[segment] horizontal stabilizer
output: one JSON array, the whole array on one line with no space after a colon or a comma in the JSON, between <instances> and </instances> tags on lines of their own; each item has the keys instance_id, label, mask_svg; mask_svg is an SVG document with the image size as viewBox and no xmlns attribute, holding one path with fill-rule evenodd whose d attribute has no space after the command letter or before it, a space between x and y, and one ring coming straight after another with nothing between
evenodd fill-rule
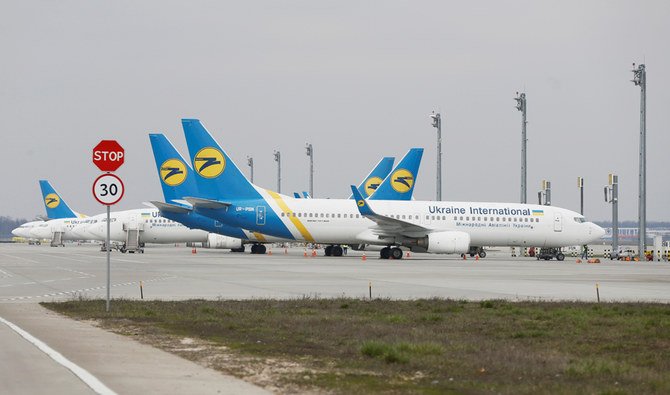
<instances>
[{"instance_id":1,"label":"horizontal stabilizer","mask_svg":"<svg viewBox=\"0 0 670 395\"><path fill-rule=\"evenodd\" d=\"M167 203L156 201L152 201L151 203L162 212L183 213L187 213L193 210L183 206L181 206Z\"/></svg>"},{"instance_id":2,"label":"horizontal stabilizer","mask_svg":"<svg viewBox=\"0 0 670 395\"><path fill-rule=\"evenodd\" d=\"M224 208L230 206L232 203L200 198L190 197L185 197L184 199L195 207L201 208L214 209Z\"/></svg>"}]
</instances>

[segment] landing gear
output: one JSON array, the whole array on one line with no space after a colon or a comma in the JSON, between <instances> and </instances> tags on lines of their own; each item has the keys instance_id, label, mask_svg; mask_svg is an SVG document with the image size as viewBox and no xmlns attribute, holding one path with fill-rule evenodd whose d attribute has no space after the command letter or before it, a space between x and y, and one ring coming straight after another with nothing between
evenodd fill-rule
<instances>
[{"instance_id":1,"label":"landing gear","mask_svg":"<svg viewBox=\"0 0 670 395\"><path fill-rule=\"evenodd\" d=\"M388 246L390 247L385 247L381 249L380 254L380 258L383 259L402 259L403 257L403 252L400 248L396 247L392 247Z\"/></svg>"},{"instance_id":2,"label":"landing gear","mask_svg":"<svg viewBox=\"0 0 670 395\"><path fill-rule=\"evenodd\" d=\"M325 256L334 256L338 257L343 255L343 249L341 246L337 245L328 245L330 246L326 246L324 250Z\"/></svg>"},{"instance_id":3,"label":"landing gear","mask_svg":"<svg viewBox=\"0 0 670 395\"><path fill-rule=\"evenodd\" d=\"M475 255L479 255L480 258L485 258L487 254L483 248L484 247L471 246L468 251L469 256L471 257L475 257Z\"/></svg>"},{"instance_id":4,"label":"landing gear","mask_svg":"<svg viewBox=\"0 0 670 395\"><path fill-rule=\"evenodd\" d=\"M265 245L261 244L253 244L251 248L251 254L264 254L266 253L266 249Z\"/></svg>"},{"instance_id":5,"label":"landing gear","mask_svg":"<svg viewBox=\"0 0 670 395\"><path fill-rule=\"evenodd\" d=\"M245 247L244 245L240 246L242 247L236 248L231 249L231 252L243 253L245 251Z\"/></svg>"}]
</instances>

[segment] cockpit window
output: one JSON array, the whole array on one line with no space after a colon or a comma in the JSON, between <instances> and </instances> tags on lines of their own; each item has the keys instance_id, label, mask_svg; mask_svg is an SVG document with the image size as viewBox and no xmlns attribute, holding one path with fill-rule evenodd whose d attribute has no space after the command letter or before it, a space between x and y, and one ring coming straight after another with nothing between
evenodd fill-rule
<instances>
[{"instance_id":1,"label":"cockpit window","mask_svg":"<svg viewBox=\"0 0 670 395\"><path fill-rule=\"evenodd\" d=\"M578 223L582 223L586 222L585 218L583 217L574 217L574 221Z\"/></svg>"}]
</instances>

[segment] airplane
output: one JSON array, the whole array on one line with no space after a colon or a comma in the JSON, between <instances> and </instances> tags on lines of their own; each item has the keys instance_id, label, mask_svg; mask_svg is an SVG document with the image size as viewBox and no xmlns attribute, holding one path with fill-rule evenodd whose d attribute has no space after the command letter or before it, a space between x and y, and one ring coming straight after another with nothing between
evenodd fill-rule
<instances>
[{"instance_id":1,"label":"airplane","mask_svg":"<svg viewBox=\"0 0 670 395\"><path fill-rule=\"evenodd\" d=\"M213 219L201 215L194 211L191 205L182 198L197 195L197 185L194 177L188 177L192 172L192 168L186 164L183 158L166 137L161 134L150 134L150 140L166 203L160 202L151 202L159 208L164 216L193 228L198 228L233 237L242 239L244 243L253 243L250 252L264 254L266 249L261 243L285 242L289 240L247 231L241 228L231 227ZM360 193L368 196L372 195L391 199L397 198L392 191L387 192L383 190L378 193L377 189L386 177L390 173L394 158L386 157L381 159L364 180L359 184L358 189ZM417 170L421 159L422 150L413 150L400 162L404 167ZM325 255L341 256L343 251L341 245L325 246ZM305 198L310 198L308 194L304 193ZM303 198L296 194L298 199Z\"/></svg>"},{"instance_id":2,"label":"airplane","mask_svg":"<svg viewBox=\"0 0 670 395\"><path fill-rule=\"evenodd\" d=\"M51 185L47 180L39 180L41 190L47 216L45 221L32 221L22 225L18 228L13 230L12 233L24 237L35 239L52 239L51 246L63 245L62 240L80 240L84 239L80 235L73 233L73 228L85 219L85 215L73 211L57 191Z\"/></svg>"},{"instance_id":3,"label":"airplane","mask_svg":"<svg viewBox=\"0 0 670 395\"><path fill-rule=\"evenodd\" d=\"M591 222L587 222L581 214L559 207L516 203L420 201L411 200L391 201L364 199L356 188L352 188L353 199L297 199L251 184L198 119L184 119L182 122L192 164L195 171L199 197L185 197L197 212L226 224L286 239L325 244L355 244L364 243L381 245L380 257L400 259L404 255L400 247L406 247L412 251L447 254L465 254L473 245L557 247L588 244L604 235L604 229ZM412 189L416 175L399 168L391 174L392 188L399 193L407 193Z\"/></svg>"}]
</instances>

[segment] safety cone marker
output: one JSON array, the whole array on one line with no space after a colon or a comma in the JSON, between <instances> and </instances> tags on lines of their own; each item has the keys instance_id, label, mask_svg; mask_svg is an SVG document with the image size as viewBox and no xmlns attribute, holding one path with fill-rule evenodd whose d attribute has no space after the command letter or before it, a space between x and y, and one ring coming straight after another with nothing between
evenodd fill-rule
<instances>
[{"instance_id":1,"label":"safety cone marker","mask_svg":"<svg viewBox=\"0 0 670 395\"><path fill-rule=\"evenodd\" d=\"M479 254L476 254L475 256L475 260L478 261L480 259Z\"/></svg>"},{"instance_id":2,"label":"safety cone marker","mask_svg":"<svg viewBox=\"0 0 670 395\"><path fill-rule=\"evenodd\" d=\"M192 248L192 254L196 254L197 252L196 248L194 248L196 247Z\"/></svg>"},{"instance_id":3,"label":"safety cone marker","mask_svg":"<svg viewBox=\"0 0 670 395\"><path fill-rule=\"evenodd\" d=\"M407 251L406 256L408 258L410 258L410 253L411 252Z\"/></svg>"},{"instance_id":4,"label":"safety cone marker","mask_svg":"<svg viewBox=\"0 0 670 395\"><path fill-rule=\"evenodd\" d=\"M272 255L272 253L271 249L268 249L268 255Z\"/></svg>"},{"instance_id":5,"label":"safety cone marker","mask_svg":"<svg viewBox=\"0 0 670 395\"><path fill-rule=\"evenodd\" d=\"M363 261L366 261L366 255L367 254L363 253L362 258Z\"/></svg>"},{"instance_id":6,"label":"safety cone marker","mask_svg":"<svg viewBox=\"0 0 670 395\"><path fill-rule=\"evenodd\" d=\"M307 257L307 251L308 250L304 249L304 257Z\"/></svg>"},{"instance_id":7,"label":"safety cone marker","mask_svg":"<svg viewBox=\"0 0 670 395\"><path fill-rule=\"evenodd\" d=\"M311 256L314 257L318 256L317 255L316 249L313 249L312 252Z\"/></svg>"}]
</instances>

